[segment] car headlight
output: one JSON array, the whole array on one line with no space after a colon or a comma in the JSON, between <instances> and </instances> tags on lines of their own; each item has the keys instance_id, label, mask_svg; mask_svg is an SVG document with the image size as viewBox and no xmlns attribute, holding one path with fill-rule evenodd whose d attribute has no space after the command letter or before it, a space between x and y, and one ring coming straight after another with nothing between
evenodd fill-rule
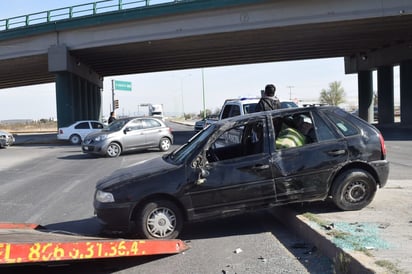
<instances>
[{"instance_id":1,"label":"car headlight","mask_svg":"<svg viewBox=\"0 0 412 274\"><path fill-rule=\"evenodd\" d=\"M107 135L100 135L94 138L95 143L96 142L99 142L104 140L107 139Z\"/></svg>"},{"instance_id":2,"label":"car headlight","mask_svg":"<svg viewBox=\"0 0 412 274\"><path fill-rule=\"evenodd\" d=\"M98 190L95 195L95 199L100 202L103 203L110 203L115 201L114 198L113 194L109 192L103 192L105 191Z\"/></svg>"}]
</instances>

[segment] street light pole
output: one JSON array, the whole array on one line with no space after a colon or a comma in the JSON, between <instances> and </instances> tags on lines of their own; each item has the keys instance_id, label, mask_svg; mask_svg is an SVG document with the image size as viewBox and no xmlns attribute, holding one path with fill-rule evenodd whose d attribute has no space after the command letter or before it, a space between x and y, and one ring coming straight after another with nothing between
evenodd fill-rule
<instances>
[{"instance_id":1,"label":"street light pole","mask_svg":"<svg viewBox=\"0 0 412 274\"><path fill-rule=\"evenodd\" d=\"M185 116L184 107L184 99L183 86L183 82L184 78L192 76L190 75L192 74L189 74L185 75L181 77L179 77L180 79L181 96L181 100L182 108L183 117Z\"/></svg>"},{"instance_id":2,"label":"street light pole","mask_svg":"<svg viewBox=\"0 0 412 274\"><path fill-rule=\"evenodd\" d=\"M291 97L292 91L291 92L292 88L294 88L294 86L293 86L287 86L288 89L289 87L289 100L292 100L292 95Z\"/></svg>"},{"instance_id":3,"label":"street light pole","mask_svg":"<svg viewBox=\"0 0 412 274\"><path fill-rule=\"evenodd\" d=\"M112 110L113 112L115 111L115 107L114 92L114 81L112 78L111 82L112 86Z\"/></svg>"},{"instance_id":4,"label":"street light pole","mask_svg":"<svg viewBox=\"0 0 412 274\"><path fill-rule=\"evenodd\" d=\"M206 118L206 114L205 101L205 92L204 77L204 68L202 68L202 89L203 105L203 118Z\"/></svg>"},{"instance_id":5,"label":"street light pole","mask_svg":"<svg viewBox=\"0 0 412 274\"><path fill-rule=\"evenodd\" d=\"M184 108L184 103L183 88L183 78L179 79L181 80L181 97L182 111L183 119L185 115Z\"/></svg>"}]
</instances>

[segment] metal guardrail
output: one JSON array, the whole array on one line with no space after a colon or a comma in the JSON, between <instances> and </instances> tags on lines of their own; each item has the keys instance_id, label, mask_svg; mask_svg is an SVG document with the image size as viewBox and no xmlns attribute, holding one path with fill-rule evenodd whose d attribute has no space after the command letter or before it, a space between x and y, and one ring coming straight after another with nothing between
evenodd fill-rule
<instances>
[{"instance_id":1,"label":"metal guardrail","mask_svg":"<svg viewBox=\"0 0 412 274\"><path fill-rule=\"evenodd\" d=\"M64 20L81 17L98 15L103 13L114 12L127 9L140 8L165 4L184 2L189 0L105 0L101 1L84 4L41 12L20 16L0 20L0 32L23 27L26 27L38 24L54 22Z\"/></svg>"}]
</instances>

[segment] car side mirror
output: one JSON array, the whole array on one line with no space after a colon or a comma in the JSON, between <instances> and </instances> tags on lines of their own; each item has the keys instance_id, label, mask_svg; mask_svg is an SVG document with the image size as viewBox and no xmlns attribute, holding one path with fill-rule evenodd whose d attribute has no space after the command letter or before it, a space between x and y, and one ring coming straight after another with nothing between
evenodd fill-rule
<instances>
[{"instance_id":1,"label":"car side mirror","mask_svg":"<svg viewBox=\"0 0 412 274\"><path fill-rule=\"evenodd\" d=\"M129 127L125 128L123 132L125 133L123 134L128 134L126 133L132 130L130 129L132 128Z\"/></svg>"},{"instance_id":2,"label":"car side mirror","mask_svg":"<svg viewBox=\"0 0 412 274\"><path fill-rule=\"evenodd\" d=\"M195 183L196 185L200 185L203 184L207 181L206 177L208 177L210 173L209 172L209 171L204 168L200 168L200 170L198 178Z\"/></svg>"}]
</instances>

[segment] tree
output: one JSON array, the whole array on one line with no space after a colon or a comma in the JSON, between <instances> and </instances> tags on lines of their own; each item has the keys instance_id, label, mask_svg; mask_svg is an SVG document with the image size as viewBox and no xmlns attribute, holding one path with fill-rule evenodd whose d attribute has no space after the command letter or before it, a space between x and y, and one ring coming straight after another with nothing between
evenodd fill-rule
<instances>
[{"instance_id":1,"label":"tree","mask_svg":"<svg viewBox=\"0 0 412 274\"><path fill-rule=\"evenodd\" d=\"M320 94L320 102L323 103L336 106L344 102L345 102L345 93L344 89L341 85L341 82L337 81L335 81L329 84L329 88L328 90L322 89L321 93Z\"/></svg>"}]
</instances>

